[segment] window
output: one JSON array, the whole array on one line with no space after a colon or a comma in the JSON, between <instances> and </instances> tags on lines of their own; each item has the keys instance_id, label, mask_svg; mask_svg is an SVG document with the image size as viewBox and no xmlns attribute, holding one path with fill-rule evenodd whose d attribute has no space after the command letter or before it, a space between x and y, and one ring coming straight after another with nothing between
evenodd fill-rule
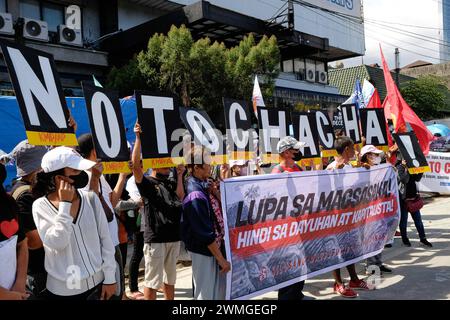
<instances>
[{"instance_id":1,"label":"window","mask_svg":"<svg viewBox=\"0 0 450 320\"><path fill-rule=\"evenodd\" d=\"M20 1L20 16L22 17L34 19L39 20L41 19L40 10L40 4L38 0L24 0Z\"/></svg>"},{"instance_id":2,"label":"window","mask_svg":"<svg viewBox=\"0 0 450 320\"><path fill-rule=\"evenodd\" d=\"M43 4L42 2L42 20L43 20L47 22L49 31L57 31L57 26L64 24L64 7L59 5L44 2Z\"/></svg>"},{"instance_id":3,"label":"window","mask_svg":"<svg viewBox=\"0 0 450 320\"><path fill-rule=\"evenodd\" d=\"M7 6L6 4L7 0L0 0L0 12L7 12Z\"/></svg>"},{"instance_id":4,"label":"window","mask_svg":"<svg viewBox=\"0 0 450 320\"><path fill-rule=\"evenodd\" d=\"M20 0L20 17L28 18L45 21L47 22L49 31L57 31L57 26L64 23L64 6L44 1L34 0Z\"/></svg>"}]
</instances>

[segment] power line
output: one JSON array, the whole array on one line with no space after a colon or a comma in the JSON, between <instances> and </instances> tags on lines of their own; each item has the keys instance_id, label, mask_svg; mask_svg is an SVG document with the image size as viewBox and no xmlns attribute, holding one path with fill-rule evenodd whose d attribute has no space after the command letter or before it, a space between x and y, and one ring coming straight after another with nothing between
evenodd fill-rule
<instances>
[{"instance_id":1,"label":"power line","mask_svg":"<svg viewBox=\"0 0 450 320\"><path fill-rule=\"evenodd\" d=\"M391 31L393 31L409 36L409 37L418 39L423 40L428 42L445 46L450 47L450 42L425 35L409 31L408 31L394 27L389 26L384 24L376 23L374 23L369 21L366 23L379 26L380 28L387 29Z\"/></svg>"},{"instance_id":2,"label":"power line","mask_svg":"<svg viewBox=\"0 0 450 320\"><path fill-rule=\"evenodd\" d=\"M372 36L367 36L370 38L379 42L384 43L391 46L395 48L396 47L403 50L417 55L435 60L440 61L450 62L450 60L443 59L437 58L432 56L419 53L410 49L398 46L384 40L381 40ZM358 34L363 35L363 32L362 32L351 27L333 19L332 19L328 16L321 14L320 13L310 9L311 8L305 7L309 10L333 22L344 27L354 31L355 32L360 33Z\"/></svg>"},{"instance_id":3,"label":"power line","mask_svg":"<svg viewBox=\"0 0 450 320\"><path fill-rule=\"evenodd\" d=\"M444 30L450 30L450 28L448 29L438 28L434 27L422 26L406 24L389 21L378 20L374 19L364 18L365 23L366 22L369 21L377 23L382 23L398 25L408 27L410 27L422 29L439 30L443 31Z\"/></svg>"}]
</instances>

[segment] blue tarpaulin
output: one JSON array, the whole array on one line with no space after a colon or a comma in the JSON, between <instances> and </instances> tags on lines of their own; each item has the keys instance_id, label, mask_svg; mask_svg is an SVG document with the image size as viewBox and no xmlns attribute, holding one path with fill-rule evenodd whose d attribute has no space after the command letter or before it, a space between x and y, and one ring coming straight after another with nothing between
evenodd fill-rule
<instances>
[{"instance_id":1,"label":"blue tarpaulin","mask_svg":"<svg viewBox=\"0 0 450 320\"><path fill-rule=\"evenodd\" d=\"M9 153L18 143L26 138L25 129L16 98L11 96L0 96L0 150ZM66 97L67 105L78 125L77 136L90 132L89 122L84 98L76 97ZM130 143L134 141L134 137L133 128L136 121L136 102L133 96L129 98L120 99L120 103L123 115L127 139ZM12 179L16 177L16 171L14 165L6 165L8 175L5 184L7 190L10 186Z\"/></svg>"}]
</instances>

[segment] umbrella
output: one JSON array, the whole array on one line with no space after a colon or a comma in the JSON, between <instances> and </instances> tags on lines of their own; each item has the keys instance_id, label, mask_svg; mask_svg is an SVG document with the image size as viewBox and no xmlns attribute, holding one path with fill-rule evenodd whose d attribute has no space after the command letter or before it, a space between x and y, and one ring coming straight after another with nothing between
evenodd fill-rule
<instances>
[{"instance_id":1,"label":"umbrella","mask_svg":"<svg viewBox=\"0 0 450 320\"><path fill-rule=\"evenodd\" d=\"M444 137L450 135L450 129L446 126L442 124L435 124L427 126L428 130L435 135L435 134L439 134Z\"/></svg>"}]
</instances>

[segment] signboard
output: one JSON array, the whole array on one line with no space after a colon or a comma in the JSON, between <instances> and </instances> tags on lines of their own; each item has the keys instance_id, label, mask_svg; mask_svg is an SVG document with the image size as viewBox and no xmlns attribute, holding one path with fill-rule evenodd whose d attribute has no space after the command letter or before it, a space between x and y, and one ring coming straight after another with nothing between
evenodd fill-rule
<instances>
[{"instance_id":1,"label":"signboard","mask_svg":"<svg viewBox=\"0 0 450 320\"><path fill-rule=\"evenodd\" d=\"M316 120L318 131L319 143L322 149L321 153L321 157L332 157L338 155L334 147L335 138L334 131L332 124L329 118L327 113L319 110L315 112Z\"/></svg>"},{"instance_id":2,"label":"signboard","mask_svg":"<svg viewBox=\"0 0 450 320\"><path fill-rule=\"evenodd\" d=\"M280 139L289 135L288 129L291 122L288 110L280 108L270 108L258 107L258 116L260 147L260 151L261 157L264 163L279 163L279 156L276 148L277 144Z\"/></svg>"},{"instance_id":3,"label":"signboard","mask_svg":"<svg viewBox=\"0 0 450 320\"><path fill-rule=\"evenodd\" d=\"M0 44L20 109L29 143L35 145L59 145L74 146L78 145L77 141L73 128L68 126L70 114L65 102L62 88L54 61L53 56L50 54L7 41L0 40Z\"/></svg>"},{"instance_id":4,"label":"signboard","mask_svg":"<svg viewBox=\"0 0 450 320\"><path fill-rule=\"evenodd\" d=\"M299 113L292 113L291 115L293 124L294 136L298 141L305 142L306 146L303 147L299 150L302 154L302 159L310 159L309 164L312 159L314 164L321 164L321 157L320 153L318 132L317 127L316 116L314 113L302 112Z\"/></svg>"},{"instance_id":5,"label":"signboard","mask_svg":"<svg viewBox=\"0 0 450 320\"><path fill-rule=\"evenodd\" d=\"M158 168L173 167L183 162L183 158L178 155L173 155L172 151L179 141L173 141L172 136L175 130L179 129L180 120L179 110L173 97L169 96L155 95L149 92L139 91L135 91L138 118L142 131L142 151L143 165L145 169L150 168Z\"/></svg>"},{"instance_id":6,"label":"signboard","mask_svg":"<svg viewBox=\"0 0 450 320\"><path fill-rule=\"evenodd\" d=\"M408 170L410 174L415 174L427 172L431 170L425 157L421 149L416 136L414 132L405 133L393 134L394 139L398 146L401 154L406 161Z\"/></svg>"},{"instance_id":7,"label":"signboard","mask_svg":"<svg viewBox=\"0 0 450 320\"><path fill-rule=\"evenodd\" d=\"M361 7L361 0L304 0L301 2L305 2L310 4L330 11L337 12L357 18L362 18Z\"/></svg>"},{"instance_id":8,"label":"signboard","mask_svg":"<svg viewBox=\"0 0 450 320\"><path fill-rule=\"evenodd\" d=\"M388 146L387 127L385 118L384 113L384 109L380 108L365 108L360 110L361 123L362 133L366 139L366 145L373 145L378 147L383 151L387 152L389 148Z\"/></svg>"},{"instance_id":9,"label":"signboard","mask_svg":"<svg viewBox=\"0 0 450 320\"><path fill-rule=\"evenodd\" d=\"M130 150L128 149L123 118L119 102L119 97L117 92L97 87L87 85L83 83L82 85L93 139L96 152L97 158L101 159L104 167L103 173L107 174L129 172L128 161L130 161Z\"/></svg>"},{"instance_id":10,"label":"signboard","mask_svg":"<svg viewBox=\"0 0 450 320\"><path fill-rule=\"evenodd\" d=\"M426 157L431 171L424 174L421 180L417 183L419 191L426 192L434 192L439 193L445 195L450 195L450 153L430 152Z\"/></svg>"},{"instance_id":11,"label":"signboard","mask_svg":"<svg viewBox=\"0 0 450 320\"><path fill-rule=\"evenodd\" d=\"M225 143L221 132L215 128L214 124L208 115L204 110L199 109L180 107L180 115L183 122L190 133L194 143L198 145L203 145L211 154L211 165L215 165L227 163L227 157Z\"/></svg>"},{"instance_id":12,"label":"signboard","mask_svg":"<svg viewBox=\"0 0 450 320\"><path fill-rule=\"evenodd\" d=\"M243 101L238 101L230 99L224 98L225 124L226 122L227 152L231 160L248 160L253 159L254 152L253 147L253 136L250 130L252 130L251 123L251 117L247 103Z\"/></svg>"},{"instance_id":13,"label":"signboard","mask_svg":"<svg viewBox=\"0 0 450 320\"><path fill-rule=\"evenodd\" d=\"M357 108L355 104L349 105L341 105L343 123L344 125L344 134L352 139L355 144L359 144L362 142L361 137L359 116Z\"/></svg>"}]
</instances>

